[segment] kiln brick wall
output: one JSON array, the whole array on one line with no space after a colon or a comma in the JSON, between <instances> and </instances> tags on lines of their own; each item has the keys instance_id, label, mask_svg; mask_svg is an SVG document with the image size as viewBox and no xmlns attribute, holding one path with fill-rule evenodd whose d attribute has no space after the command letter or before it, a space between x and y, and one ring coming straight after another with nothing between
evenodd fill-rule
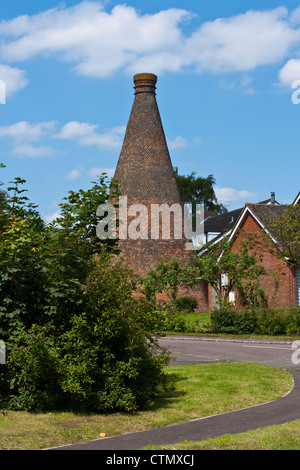
<instances>
[{"instance_id":1,"label":"kiln brick wall","mask_svg":"<svg viewBox=\"0 0 300 470\"><path fill-rule=\"evenodd\" d=\"M147 209L149 217L148 226L144 231L142 230L145 239L138 238L137 240L130 238L119 240L119 249L128 266L137 275L143 277L153 268L155 263L164 260L170 260L174 257L180 260L191 256L191 252L185 249L186 241L183 233L182 239L175 239L173 227L173 219L171 215L171 234L170 239L152 239L151 234L151 204L166 204L170 207L174 204L180 204L182 212L182 230L183 228L183 208L173 168L168 149L155 94L157 78L154 74L138 74L134 76L135 96L126 130L122 147L114 177L117 181L121 194L127 197L128 208L134 204L143 204ZM192 295L197 297L200 310L207 310L207 297L205 285L189 290L181 289L179 295ZM136 216L127 218L128 227ZM160 297L168 300L168 296L164 295ZM158 228L161 234L161 220Z\"/></svg>"}]
</instances>

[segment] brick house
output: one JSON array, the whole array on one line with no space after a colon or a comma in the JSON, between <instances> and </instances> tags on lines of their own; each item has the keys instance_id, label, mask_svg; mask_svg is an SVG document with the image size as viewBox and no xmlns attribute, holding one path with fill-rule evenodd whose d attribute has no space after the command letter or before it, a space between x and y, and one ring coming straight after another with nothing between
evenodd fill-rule
<instances>
[{"instance_id":1,"label":"brick house","mask_svg":"<svg viewBox=\"0 0 300 470\"><path fill-rule=\"evenodd\" d=\"M263 252L262 264L267 272L277 273L279 282L278 289L275 289L275 284L273 279L268 276L262 276L261 283L267 296L270 305L275 305L283 308L288 307L300 306L300 267L295 264L294 260L283 259L276 256L276 252L281 249L280 241L276 240L276 236L268 227L269 221L280 215L284 215L284 211L288 206L266 201L264 203L254 204L246 204L244 208L241 212L235 225L229 235L229 239L233 244L232 249L236 250L241 242L247 234L263 234L267 235L267 239L266 243L270 242L271 246L275 249L270 252L267 248ZM233 292L231 295L231 300L237 300L237 295ZM300 192L293 204L300 203Z\"/></svg>"}]
</instances>

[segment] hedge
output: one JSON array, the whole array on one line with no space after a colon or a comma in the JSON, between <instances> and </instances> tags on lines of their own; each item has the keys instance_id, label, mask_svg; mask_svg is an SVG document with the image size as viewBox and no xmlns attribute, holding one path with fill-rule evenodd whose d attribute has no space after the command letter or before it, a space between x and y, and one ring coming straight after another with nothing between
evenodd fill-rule
<instances>
[{"instance_id":1,"label":"hedge","mask_svg":"<svg viewBox=\"0 0 300 470\"><path fill-rule=\"evenodd\" d=\"M226 311L218 310L213 311L211 315L211 329L213 333L246 334L269 335L275 336L278 335L295 335L300 334L300 307L296 307L291 309L284 309L252 310L239 311L231 310Z\"/></svg>"}]
</instances>

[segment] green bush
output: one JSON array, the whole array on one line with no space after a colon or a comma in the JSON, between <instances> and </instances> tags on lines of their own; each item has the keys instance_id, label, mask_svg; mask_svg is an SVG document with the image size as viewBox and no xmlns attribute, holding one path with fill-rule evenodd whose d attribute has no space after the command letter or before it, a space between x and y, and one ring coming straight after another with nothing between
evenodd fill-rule
<instances>
[{"instance_id":1,"label":"green bush","mask_svg":"<svg viewBox=\"0 0 300 470\"><path fill-rule=\"evenodd\" d=\"M286 313L281 311L271 310L263 311L258 315L258 328L259 334L276 336L277 335L286 335Z\"/></svg>"},{"instance_id":2,"label":"green bush","mask_svg":"<svg viewBox=\"0 0 300 470\"><path fill-rule=\"evenodd\" d=\"M224 332L222 333L238 334L237 321L236 323L237 315L234 310L227 310L215 309L211 315L211 324L212 332L215 333Z\"/></svg>"},{"instance_id":3,"label":"green bush","mask_svg":"<svg viewBox=\"0 0 300 470\"><path fill-rule=\"evenodd\" d=\"M187 296L183 296L175 299L173 303L175 309L180 312L185 312L183 311L190 312L194 312L198 306L198 302L196 298L191 296L192 297Z\"/></svg>"},{"instance_id":4,"label":"green bush","mask_svg":"<svg viewBox=\"0 0 300 470\"><path fill-rule=\"evenodd\" d=\"M288 312L286 324L286 328L287 334L293 335L297 334L298 336L300 333L300 307L297 307L292 309Z\"/></svg>"},{"instance_id":5,"label":"green bush","mask_svg":"<svg viewBox=\"0 0 300 470\"><path fill-rule=\"evenodd\" d=\"M299 334L300 330L300 307L290 309L267 309L238 311L234 310L215 310L211 315L211 324L212 332L217 333L244 334L273 335L271 336L282 335L286 335Z\"/></svg>"},{"instance_id":6,"label":"green bush","mask_svg":"<svg viewBox=\"0 0 300 470\"><path fill-rule=\"evenodd\" d=\"M14 409L33 410L71 409L98 412L107 412L119 410L132 411L146 407L151 401L154 395L166 387L166 378L163 367L168 363L168 356L159 346L155 336L166 318L158 310L151 315L153 306L143 299L133 299L130 273L119 261L112 264L109 256L104 255L95 261L84 288L83 312L69 317L68 328L59 328L50 322L45 327L34 325L29 329L20 328L7 364L8 374L9 392L3 400L7 406Z\"/></svg>"},{"instance_id":7,"label":"green bush","mask_svg":"<svg viewBox=\"0 0 300 470\"><path fill-rule=\"evenodd\" d=\"M179 332L183 332L187 331L187 327L186 320L183 315L168 307L166 307L161 309L162 319L161 327L161 331L166 332L166 331Z\"/></svg>"},{"instance_id":8,"label":"green bush","mask_svg":"<svg viewBox=\"0 0 300 470\"><path fill-rule=\"evenodd\" d=\"M52 410L60 408L71 408L75 410L96 411L135 410L147 406L153 395L166 386L164 371L168 358L163 349L159 347L156 336L165 323L165 315L143 299L133 299L132 290L136 281L131 274L118 260L114 240L98 238L96 229L99 221L96 208L113 197L104 176L89 190L70 191L61 208L61 217L51 225L46 223L23 194L24 190L19 188L25 181L17 178L9 190L14 194L0 193L0 338L6 343L7 365L0 365L0 405L16 409L33 410Z\"/></svg>"},{"instance_id":9,"label":"green bush","mask_svg":"<svg viewBox=\"0 0 300 470\"><path fill-rule=\"evenodd\" d=\"M34 324L28 332L19 326L16 333L18 347L17 345L9 356L8 363L9 391L6 397L2 397L2 404L18 410L32 410L36 411L53 410L60 408L63 401L60 379L62 375L61 364L61 359L58 351L55 346L53 337L47 334L46 328L40 327Z\"/></svg>"},{"instance_id":10,"label":"green bush","mask_svg":"<svg viewBox=\"0 0 300 470\"><path fill-rule=\"evenodd\" d=\"M243 311L239 313L238 312L235 318L235 324L239 335L240 334L252 334L257 332L258 323L257 322L257 316L255 312L251 311Z\"/></svg>"}]
</instances>

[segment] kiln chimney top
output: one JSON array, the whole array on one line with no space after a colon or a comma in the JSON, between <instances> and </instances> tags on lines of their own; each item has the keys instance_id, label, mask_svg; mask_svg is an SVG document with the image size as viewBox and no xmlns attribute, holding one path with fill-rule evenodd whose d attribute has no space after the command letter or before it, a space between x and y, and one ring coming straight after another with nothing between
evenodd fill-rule
<instances>
[{"instance_id":1,"label":"kiln chimney top","mask_svg":"<svg viewBox=\"0 0 300 470\"><path fill-rule=\"evenodd\" d=\"M151 73L140 73L135 75L133 79L135 86L135 94L144 93L155 93L156 86L157 80L157 76Z\"/></svg>"}]
</instances>

